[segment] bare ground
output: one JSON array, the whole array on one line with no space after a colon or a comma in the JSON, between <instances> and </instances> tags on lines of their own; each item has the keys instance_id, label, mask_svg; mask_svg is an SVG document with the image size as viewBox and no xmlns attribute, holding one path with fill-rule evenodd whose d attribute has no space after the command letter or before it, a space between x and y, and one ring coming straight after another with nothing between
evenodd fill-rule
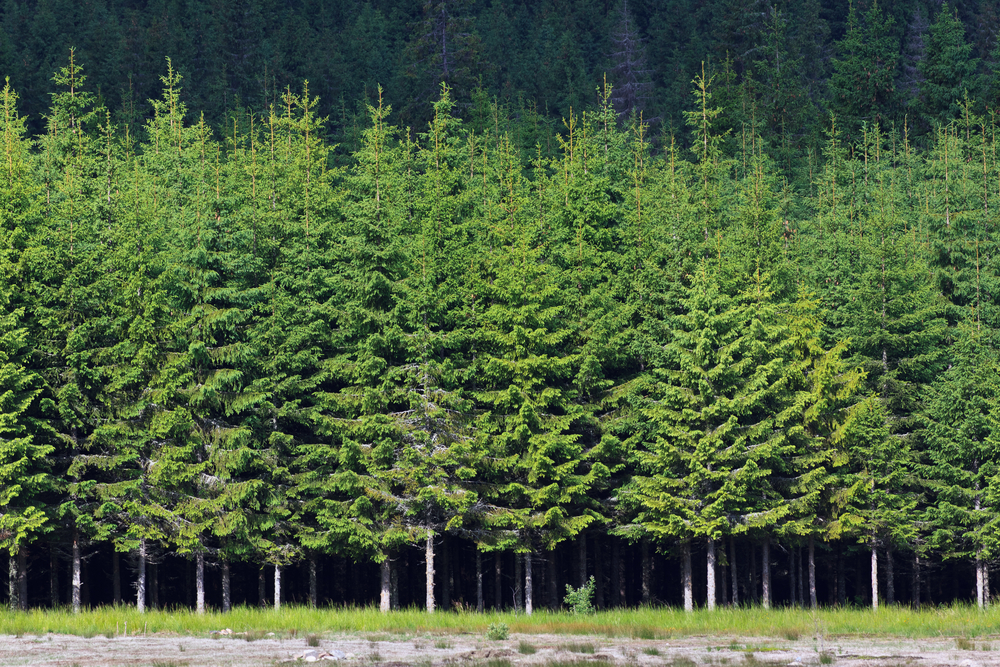
<instances>
[{"instance_id":1,"label":"bare ground","mask_svg":"<svg viewBox=\"0 0 1000 667\"><path fill-rule=\"evenodd\" d=\"M581 667L607 665L614 667L693 667L697 665L805 665L830 664L843 667L911 665L915 667L950 666L974 667L1000 664L1000 638L969 640L942 637L923 639L836 637L752 638L688 637L668 640L614 639L573 635L514 635L503 641L491 641L474 634L405 636L324 634L311 640L302 636L242 636L237 633L226 636L152 635L83 638L69 635L0 636L0 665L47 665L93 667L108 665L130 665L156 667L236 666L302 664L328 653L339 659L321 664L349 667L459 667L463 665L490 667L542 667L555 663L579 662Z\"/></svg>"}]
</instances>

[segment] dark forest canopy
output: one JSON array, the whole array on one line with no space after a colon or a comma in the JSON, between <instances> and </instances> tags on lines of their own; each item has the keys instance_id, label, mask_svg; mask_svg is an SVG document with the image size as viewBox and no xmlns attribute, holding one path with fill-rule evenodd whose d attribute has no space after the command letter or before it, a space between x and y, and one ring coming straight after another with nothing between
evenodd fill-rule
<instances>
[{"instance_id":1,"label":"dark forest canopy","mask_svg":"<svg viewBox=\"0 0 1000 667\"><path fill-rule=\"evenodd\" d=\"M1000 13L993 2L920 0L778 2L650 0L454 0L304 1L242 0L238 2L9 0L0 11L0 68L18 91L33 131L39 130L50 101L50 79L72 46L115 121L140 123L152 113L150 101L158 96L163 59L169 56L185 80L184 101L217 129L239 105L261 110L280 103L282 91L307 79L321 99L318 110L338 132L364 119L364 101L373 101L378 84L396 101L394 123L421 126L442 79L450 85L460 113L468 119L475 89L517 111L534 110L561 131L561 118L598 102L597 84L607 73L629 110L637 105L661 122L658 131L683 133L683 109L690 109L689 82L703 63L732 82L749 84L759 119L788 146L817 148L831 109L853 125L862 119L877 120L885 127L909 117L911 125L926 131L934 120L955 115L954 99L966 88L981 107L998 103L996 36L1000 27Z\"/></svg>"},{"instance_id":2,"label":"dark forest canopy","mask_svg":"<svg viewBox=\"0 0 1000 667\"><path fill-rule=\"evenodd\" d=\"M843 15L806 2L790 7L703 2L696 13L638 0L625 6L578 3L371 5L234 4L149 7L5 4L0 189L0 546L10 555L7 594L12 607L120 601L133 583L137 606L299 600L452 607L452 603L560 605L563 587L595 577L596 604L865 604L990 599L990 569L1000 555L1000 287L995 46L989 6L857 5ZM167 597L166 583L183 580L181 597ZM688 23L670 39L666 19Z\"/></svg>"}]
</instances>

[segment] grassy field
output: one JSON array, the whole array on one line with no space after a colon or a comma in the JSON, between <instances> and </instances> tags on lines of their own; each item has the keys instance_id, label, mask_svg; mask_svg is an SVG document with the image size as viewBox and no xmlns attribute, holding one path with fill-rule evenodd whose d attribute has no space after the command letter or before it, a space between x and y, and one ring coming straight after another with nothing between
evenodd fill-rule
<instances>
[{"instance_id":1,"label":"grassy field","mask_svg":"<svg viewBox=\"0 0 1000 667\"><path fill-rule=\"evenodd\" d=\"M689 614L670 608L646 608L600 612L586 616L538 611L532 617L510 613L427 613L414 609L382 614L375 608L312 608L286 605L279 613L269 609L240 607L227 614L211 612L199 616L188 610L155 611L139 614L131 607L101 607L75 615L67 609L20 612L0 611L0 635L42 635L50 632L87 636L147 633L203 634L227 628L256 637L272 632L281 637L328 633L382 635L385 640L401 635L474 633L484 635L490 623L505 622L513 633L536 634L572 634L653 639L701 635L728 637L782 637L790 640L813 635L871 637L986 637L1000 634L1000 608L982 612L972 606L958 605L911 610L905 607L882 608L876 612L860 609L829 609L816 612L798 609L722 609L711 612L702 610Z\"/></svg>"}]
</instances>

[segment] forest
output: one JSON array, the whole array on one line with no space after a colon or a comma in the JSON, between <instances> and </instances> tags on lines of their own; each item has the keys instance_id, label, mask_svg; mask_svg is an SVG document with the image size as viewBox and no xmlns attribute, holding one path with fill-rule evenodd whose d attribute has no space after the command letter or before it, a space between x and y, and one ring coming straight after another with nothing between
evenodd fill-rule
<instances>
[{"instance_id":1,"label":"forest","mask_svg":"<svg viewBox=\"0 0 1000 667\"><path fill-rule=\"evenodd\" d=\"M0 12L3 149L0 182L0 547L8 554L6 601L11 609L128 603L144 609L295 603L459 610L559 608L569 587L591 587L597 608L660 604L681 607L991 603L991 573L1000 558L1000 308L997 9L990 3L828 3L538 2L73 3L7 1Z\"/></svg>"}]
</instances>

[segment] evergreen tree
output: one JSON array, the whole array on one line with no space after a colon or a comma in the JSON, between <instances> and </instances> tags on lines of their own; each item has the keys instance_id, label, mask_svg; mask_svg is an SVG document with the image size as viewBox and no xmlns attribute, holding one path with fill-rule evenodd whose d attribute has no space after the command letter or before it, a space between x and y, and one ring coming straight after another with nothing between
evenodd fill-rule
<instances>
[{"instance_id":1,"label":"evergreen tree","mask_svg":"<svg viewBox=\"0 0 1000 667\"><path fill-rule=\"evenodd\" d=\"M989 584L987 562L995 545L992 529L997 511L988 503L991 481L997 474L998 453L995 448L998 441L990 414L996 410L997 364L980 327L963 326L955 346L952 366L931 386L926 407L922 412L927 461L922 476L932 496L924 512L930 527L929 543L947 558L965 558L974 560L978 606L984 607Z\"/></svg>"},{"instance_id":2,"label":"evergreen tree","mask_svg":"<svg viewBox=\"0 0 1000 667\"><path fill-rule=\"evenodd\" d=\"M980 94L977 76L980 60L971 56L972 45L966 42L963 25L948 3L944 3L927 35L925 55L918 65L918 69L923 79L919 84L920 100L918 107L923 122L928 126L943 124L960 117L960 102L966 95L974 99Z\"/></svg>"},{"instance_id":3,"label":"evergreen tree","mask_svg":"<svg viewBox=\"0 0 1000 667\"><path fill-rule=\"evenodd\" d=\"M860 21L852 2L849 12L847 33L837 46L841 56L833 62L834 73L831 78L832 102L842 125L852 135L858 131L860 122L865 119L872 126L889 127L898 115L899 102L895 87L899 49L893 35L893 19L884 15L877 2L873 2Z\"/></svg>"}]
</instances>

